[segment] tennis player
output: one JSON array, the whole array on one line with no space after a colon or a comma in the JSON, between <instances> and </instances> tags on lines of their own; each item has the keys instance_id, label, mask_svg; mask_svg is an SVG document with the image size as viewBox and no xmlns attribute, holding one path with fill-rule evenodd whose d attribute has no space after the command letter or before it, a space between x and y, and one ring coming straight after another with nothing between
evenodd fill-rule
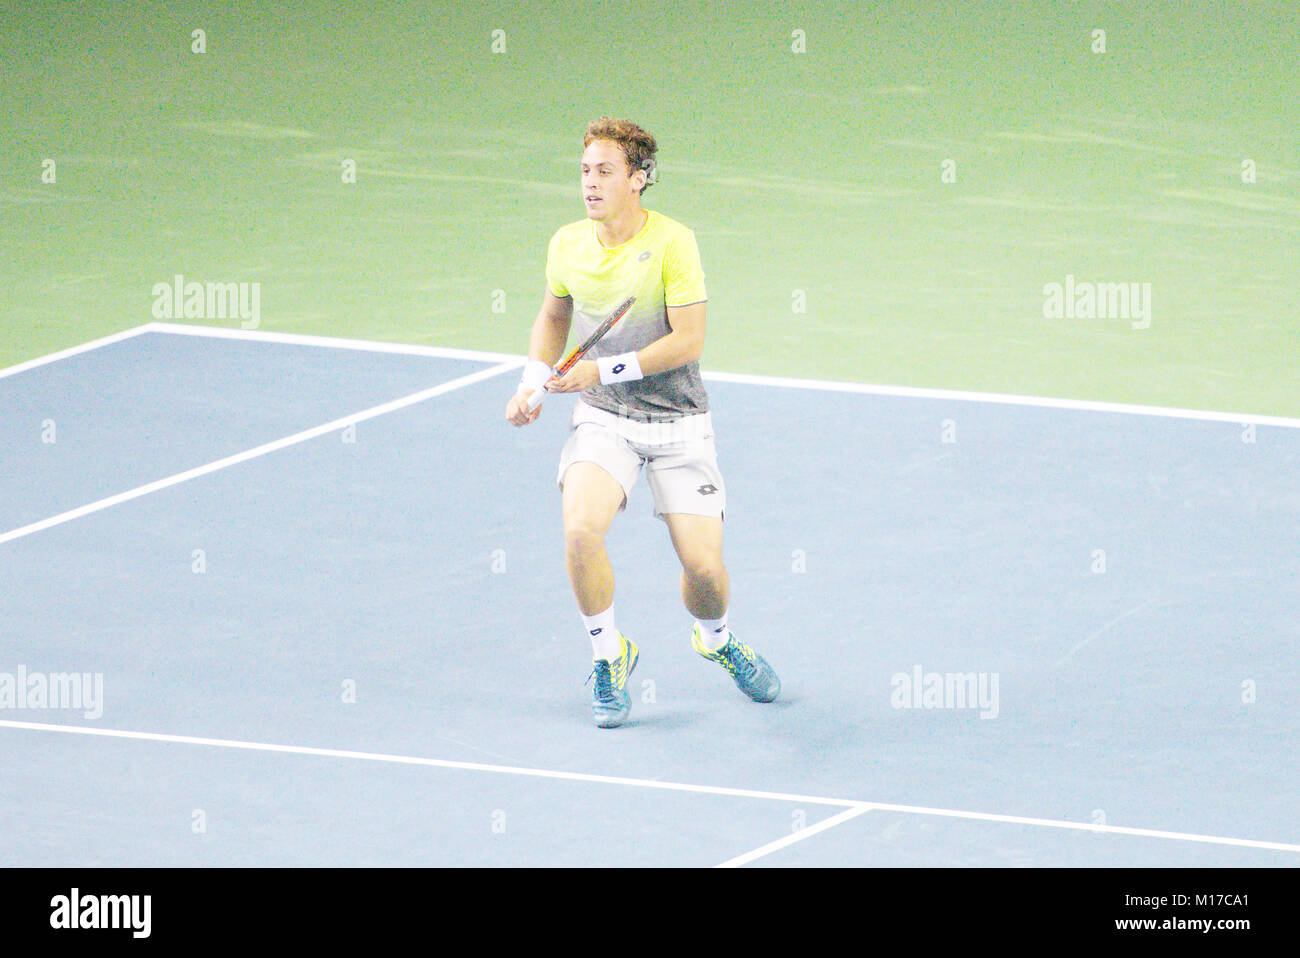
<instances>
[{"instance_id":1,"label":"tennis player","mask_svg":"<svg viewBox=\"0 0 1300 958\"><path fill-rule=\"evenodd\" d=\"M550 393L579 393L556 477L561 490L567 569L594 655L593 717L602 729L622 725L631 710L626 684L638 660L638 647L615 627L614 576L605 548L605 536L644 467L654 501L654 515L664 520L682 566L681 589L685 609L696 619L690 639L697 653L727 669L739 688L755 702L772 702L780 694L780 680L767 662L728 628L729 580L721 550L725 489L717 460L709 408L698 365L705 333L706 289L694 232L659 212L642 208L641 195L655 180L655 139L630 121L601 117L585 129L580 181L587 218L559 228L549 242L544 300L531 332L528 363L518 389L507 405L506 419L517 427L536 421L542 409L529 410L528 397L544 385ZM574 322L579 343L629 294L637 297L629 313L562 377L550 382Z\"/></svg>"}]
</instances>

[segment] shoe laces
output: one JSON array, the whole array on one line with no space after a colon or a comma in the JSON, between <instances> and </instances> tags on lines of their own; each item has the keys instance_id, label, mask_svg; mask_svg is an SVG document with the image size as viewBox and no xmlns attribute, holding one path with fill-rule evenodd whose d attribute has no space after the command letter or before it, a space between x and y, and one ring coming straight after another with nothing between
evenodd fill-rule
<instances>
[{"instance_id":1,"label":"shoe laces","mask_svg":"<svg viewBox=\"0 0 1300 958\"><path fill-rule=\"evenodd\" d=\"M593 669L583 686L590 684L592 677L595 676L595 695L603 701L610 702L615 700L612 677L612 663L603 659L593 661Z\"/></svg>"},{"instance_id":2,"label":"shoe laces","mask_svg":"<svg viewBox=\"0 0 1300 958\"><path fill-rule=\"evenodd\" d=\"M758 667L752 652L739 641L732 637L726 646L716 652L722 659L724 664L731 673L736 674L738 670L747 677L751 677L756 674Z\"/></svg>"}]
</instances>

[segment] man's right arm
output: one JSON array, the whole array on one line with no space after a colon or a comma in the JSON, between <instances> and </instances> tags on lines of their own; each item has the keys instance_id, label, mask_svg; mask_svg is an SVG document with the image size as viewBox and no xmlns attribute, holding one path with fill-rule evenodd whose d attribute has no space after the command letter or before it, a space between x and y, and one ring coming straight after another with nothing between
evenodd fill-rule
<instances>
[{"instance_id":1,"label":"man's right arm","mask_svg":"<svg viewBox=\"0 0 1300 958\"><path fill-rule=\"evenodd\" d=\"M572 296L559 297L546 288L544 295L544 300L531 332L528 358L541 361L552 367L558 362L569 335L572 320L573 306Z\"/></svg>"},{"instance_id":2,"label":"man's right arm","mask_svg":"<svg viewBox=\"0 0 1300 958\"><path fill-rule=\"evenodd\" d=\"M573 302L570 296L558 297L548 288L544 293L543 303L532 328L529 345L529 361L539 361L552 368L560 359L569 334L572 320ZM508 404L505 417L514 425L521 426L535 421L541 413L541 406L530 412L526 406L530 391L522 383Z\"/></svg>"}]
</instances>

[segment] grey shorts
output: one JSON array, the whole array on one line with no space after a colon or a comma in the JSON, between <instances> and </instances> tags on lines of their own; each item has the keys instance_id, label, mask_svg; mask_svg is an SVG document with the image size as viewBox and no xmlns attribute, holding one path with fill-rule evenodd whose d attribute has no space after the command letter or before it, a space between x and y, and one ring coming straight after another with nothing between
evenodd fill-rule
<instances>
[{"instance_id":1,"label":"grey shorts","mask_svg":"<svg viewBox=\"0 0 1300 958\"><path fill-rule=\"evenodd\" d=\"M653 496L655 517L679 513L723 518L725 506L725 488L717 459L710 413L702 413L663 423L641 423L598 409L578 399L570 422L571 430L560 457L557 482L562 491L566 469L575 462L594 462L611 475L622 487L626 496L619 510L623 510L643 466Z\"/></svg>"}]
</instances>

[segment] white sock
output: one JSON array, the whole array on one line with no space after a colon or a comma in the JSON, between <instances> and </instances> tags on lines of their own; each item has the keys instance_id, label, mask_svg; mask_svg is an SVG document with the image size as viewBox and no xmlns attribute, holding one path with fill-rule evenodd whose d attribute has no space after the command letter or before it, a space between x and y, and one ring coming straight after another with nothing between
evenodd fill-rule
<instances>
[{"instance_id":1,"label":"white sock","mask_svg":"<svg viewBox=\"0 0 1300 958\"><path fill-rule=\"evenodd\" d=\"M612 661L618 659L622 651L621 642L615 626L614 608L612 604L608 609L594 616L582 616L583 622L592 644L594 658Z\"/></svg>"},{"instance_id":2,"label":"white sock","mask_svg":"<svg viewBox=\"0 0 1300 958\"><path fill-rule=\"evenodd\" d=\"M729 609L724 611L722 617L717 619L696 619L700 627L702 643L707 651L716 651L724 646L730 637L727 622Z\"/></svg>"}]
</instances>

